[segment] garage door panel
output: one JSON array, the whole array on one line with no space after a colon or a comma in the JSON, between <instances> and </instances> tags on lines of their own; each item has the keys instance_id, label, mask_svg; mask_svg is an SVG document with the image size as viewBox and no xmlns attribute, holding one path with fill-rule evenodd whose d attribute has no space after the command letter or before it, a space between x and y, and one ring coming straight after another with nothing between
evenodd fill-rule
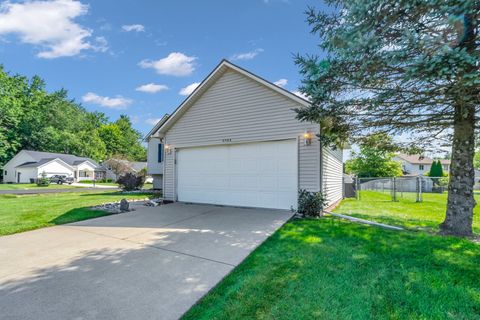
<instances>
[{"instance_id":1,"label":"garage door panel","mask_svg":"<svg viewBox=\"0 0 480 320\"><path fill-rule=\"evenodd\" d=\"M287 140L289 141L255 143L235 145L199 148L190 148L178 150L177 165L178 201L244 206L288 209L292 206L296 207L297 187L297 151L296 140Z\"/></svg>"}]
</instances>

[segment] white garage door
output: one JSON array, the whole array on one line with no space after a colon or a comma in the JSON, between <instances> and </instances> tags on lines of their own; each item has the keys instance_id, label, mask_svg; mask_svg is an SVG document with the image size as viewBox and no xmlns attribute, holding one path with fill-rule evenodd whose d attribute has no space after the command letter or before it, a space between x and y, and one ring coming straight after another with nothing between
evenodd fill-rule
<instances>
[{"instance_id":1,"label":"white garage door","mask_svg":"<svg viewBox=\"0 0 480 320\"><path fill-rule=\"evenodd\" d=\"M228 205L288 209L296 207L297 197L297 149L296 140L286 140L284 141L254 143L224 146L180 149L177 156L177 162L178 200L186 202L208 203Z\"/></svg>"}]
</instances>

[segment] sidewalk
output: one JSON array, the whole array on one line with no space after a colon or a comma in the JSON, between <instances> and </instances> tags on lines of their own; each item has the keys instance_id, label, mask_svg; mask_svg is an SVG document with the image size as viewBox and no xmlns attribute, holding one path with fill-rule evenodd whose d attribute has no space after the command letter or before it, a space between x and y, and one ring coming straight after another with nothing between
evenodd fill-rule
<instances>
[{"instance_id":1,"label":"sidewalk","mask_svg":"<svg viewBox=\"0 0 480 320\"><path fill-rule=\"evenodd\" d=\"M84 188L90 188L107 189L118 189L118 187L116 186L109 186L97 184L96 183L94 187L94 184L82 183L72 183L71 186L79 187Z\"/></svg>"},{"instance_id":2,"label":"sidewalk","mask_svg":"<svg viewBox=\"0 0 480 320\"><path fill-rule=\"evenodd\" d=\"M104 188L94 187L96 188L90 187L78 187L78 188L56 189L39 189L17 190L0 190L0 194L13 194L17 195L28 194L40 194L57 193L80 192L91 191L95 191L102 192L111 190L112 192L117 191L120 189L114 187L108 188L102 187Z\"/></svg>"}]
</instances>

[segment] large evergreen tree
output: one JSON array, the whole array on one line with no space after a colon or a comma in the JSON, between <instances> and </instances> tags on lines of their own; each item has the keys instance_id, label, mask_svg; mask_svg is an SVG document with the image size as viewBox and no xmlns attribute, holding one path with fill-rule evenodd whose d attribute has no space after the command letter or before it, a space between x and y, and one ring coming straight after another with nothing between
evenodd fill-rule
<instances>
[{"instance_id":1,"label":"large evergreen tree","mask_svg":"<svg viewBox=\"0 0 480 320\"><path fill-rule=\"evenodd\" d=\"M443 233L466 236L472 235L472 220L475 203L473 195L474 174L473 163L475 130L477 125L477 112L480 108L479 100L480 76L479 72L480 56L479 30L480 6L478 0L431 0L427 1L397 0L371 0L357 1L327 0L333 9L326 12L317 12L314 8L307 10L308 20L313 32L319 35L325 58L310 56L298 56L296 60L304 77L302 90L312 101L312 107L297 110L299 119L321 123L321 138L327 143L334 144L346 139L362 136L373 131L387 132L396 134L408 132L414 136L417 144L433 142L431 137L441 137L450 141L452 146L451 175L449 182L446 217L440 228Z\"/></svg>"}]
</instances>

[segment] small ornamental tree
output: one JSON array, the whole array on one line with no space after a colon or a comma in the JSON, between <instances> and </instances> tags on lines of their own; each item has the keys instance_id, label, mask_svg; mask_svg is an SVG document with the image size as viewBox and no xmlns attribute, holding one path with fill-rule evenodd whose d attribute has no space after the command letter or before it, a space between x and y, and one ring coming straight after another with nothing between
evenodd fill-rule
<instances>
[{"instance_id":1,"label":"small ornamental tree","mask_svg":"<svg viewBox=\"0 0 480 320\"><path fill-rule=\"evenodd\" d=\"M435 177L436 165L436 160L434 160L431 165L428 175L430 177Z\"/></svg>"},{"instance_id":2,"label":"small ornamental tree","mask_svg":"<svg viewBox=\"0 0 480 320\"><path fill-rule=\"evenodd\" d=\"M387 132L393 134L408 133L413 136L415 145L427 145L440 138L452 144L451 173L449 181L446 217L440 228L443 234L472 236L473 209L476 204L473 194L474 176L473 161L477 115L480 110L480 13L478 0L431 0L427 1L369 0L361 1L325 0L331 7L325 12L318 12L311 7L307 12L307 21L320 39L320 47L323 51L322 59L315 56L297 56L296 61L303 76L303 82L300 91L309 97L312 106L296 110L300 120L319 123L322 142L327 145L338 145L349 139L356 139L372 132Z\"/></svg>"},{"instance_id":3,"label":"small ornamental tree","mask_svg":"<svg viewBox=\"0 0 480 320\"><path fill-rule=\"evenodd\" d=\"M50 181L45 172L43 171L41 174L40 178L38 178L36 182L37 186L48 186L50 185Z\"/></svg>"},{"instance_id":4,"label":"small ornamental tree","mask_svg":"<svg viewBox=\"0 0 480 320\"><path fill-rule=\"evenodd\" d=\"M440 160L437 160L437 163L438 177L444 177L444 175L443 166Z\"/></svg>"},{"instance_id":5,"label":"small ornamental tree","mask_svg":"<svg viewBox=\"0 0 480 320\"><path fill-rule=\"evenodd\" d=\"M443 169L440 160L434 160L431 166L429 174L429 177L431 177L434 184L440 185L440 178L444 177L443 176Z\"/></svg>"},{"instance_id":6,"label":"small ornamental tree","mask_svg":"<svg viewBox=\"0 0 480 320\"><path fill-rule=\"evenodd\" d=\"M117 155L113 157L108 159L103 163L116 175L117 179L121 176L129 172L132 172L133 170L129 161L124 157L120 155Z\"/></svg>"},{"instance_id":7,"label":"small ornamental tree","mask_svg":"<svg viewBox=\"0 0 480 320\"><path fill-rule=\"evenodd\" d=\"M439 177L443 176L443 172L440 171L442 171L441 164L438 160L434 160L432 163L429 173L429 177Z\"/></svg>"},{"instance_id":8,"label":"small ornamental tree","mask_svg":"<svg viewBox=\"0 0 480 320\"><path fill-rule=\"evenodd\" d=\"M141 175L137 175L133 173L129 172L128 172L118 178L117 182L122 189L122 190L127 191L140 190L143 186L145 181L145 177Z\"/></svg>"}]
</instances>

